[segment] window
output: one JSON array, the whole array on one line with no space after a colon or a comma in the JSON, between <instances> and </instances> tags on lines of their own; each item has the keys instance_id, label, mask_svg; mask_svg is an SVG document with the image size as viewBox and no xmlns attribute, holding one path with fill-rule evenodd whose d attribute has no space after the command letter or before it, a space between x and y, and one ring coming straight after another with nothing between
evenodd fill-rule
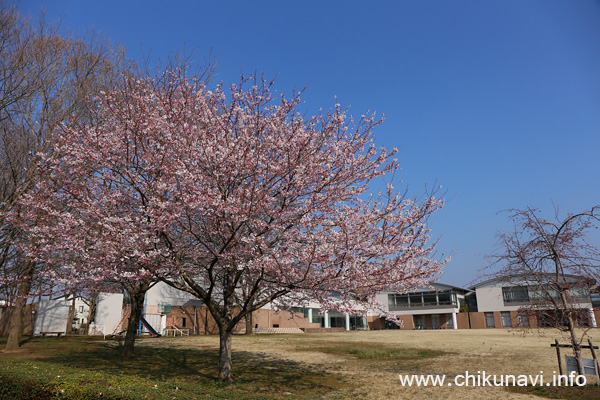
<instances>
[{"instance_id":1,"label":"window","mask_svg":"<svg viewBox=\"0 0 600 400\"><path fill-rule=\"evenodd\" d=\"M452 293L445 291L444 292L440 292L438 295L439 303L442 304L451 304L453 300L453 293Z\"/></svg>"},{"instance_id":2,"label":"window","mask_svg":"<svg viewBox=\"0 0 600 400\"><path fill-rule=\"evenodd\" d=\"M322 320L322 316L320 315L319 314L319 309L315 308L313 308L312 317L312 323L318 323L320 324Z\"/></svg>"},{"instance_id":3,"label":"window","mask_svg":"<svg viewBox=\"0 0 600 400\"><path fill-rule=\"evenodd\" d=\"M435 329L440 329L440 318L438 314L432 314L431 316L432 328Z\"/></svg>"},{"instance_id":4,"label":"window","mask_svg":"<svg viewBox=\"0 0 600 400\"><path fill-rule=\"evenodd\" d=\"M186 317L183 317L182 320L182 327L186 327Z\"/></svg>"},{"instance_id":5,"label":"window","mask_svg":"<svg viewBox=\"0 0 600 400\"><path fill-rule=\"evenodd\" d=\"M424 304L429 305L436 305L438 304L437 297L437 293L433 292L428 292L423 294Z\"/></svg>"},{"instance_id":6,"label":"window","mask_svg":"<svg viewBox=\"0 0 600 400\"><path fill-rule=\"evenodd\" d=\"M486 322L486 327L491 328L495 327L495 325L494 316L492 312L487 312L483 314L485 314Z\"/></svg>"},{"instance_id":7,"label":"window","mask_svg":"<svg viewBox=\"0 0 600 400\"><path fill-rule=\"evenodd\" d=\"M512 321L511 317L510 312L501 312L501 316L502 324L503 327L512 327Z\"/></svg>"},{"instance_id":8,"label":"window","mask_svg":"<svg viewBox=\"0 0 600 400\"><path fill-rule=\"evenodd\" d=\"M390 295L393 300L393 303L390 303L390 306L397 307L402 307L402 308L410 306L409 299L408 295Z\"/></svg>"},{"instance_id":9,"label":"window","mask_svg":"<svg viewBox=\"0 0 600 400\"><path fill-rule=\"evenodd\" d=\"M451 290L447 290L443 291L428 291L405 294L388 294L388 301L390 310L398 310L403 308L426 307L433 307L446 306L457 307L457 300L456 293Z\"/></svg>"},{"instance_id":10,"label":"window","mask_svg":"<svg viewBox=\"0 0 600 400\"><path fill-rule=\"evenodd\" d=\"M502 287L503 299L505 304L516 303L524 303L529 301L528 289L524 286L512 286L510 287Z\"/></svg>"},{"instance_id":11,"label":"window","mask_svg":"<svg viewBox=\"0 0 600 400\"><path fill-rule=\"evenodd\" d=\"M423 302L422 295L421 293L415 293L408 295L409 297L409 305L412 307L419 306L423 306Z\"/></svg>"},{"instance_id":12,"label":"window","mask_svg":"<svg viewBox=\"0 0 600 400\"><path fill-rule=\"evenodd\" d=\"M79 306L79 312L82 313L84 312L84 306Z\"/></svg>"}]
</instances>

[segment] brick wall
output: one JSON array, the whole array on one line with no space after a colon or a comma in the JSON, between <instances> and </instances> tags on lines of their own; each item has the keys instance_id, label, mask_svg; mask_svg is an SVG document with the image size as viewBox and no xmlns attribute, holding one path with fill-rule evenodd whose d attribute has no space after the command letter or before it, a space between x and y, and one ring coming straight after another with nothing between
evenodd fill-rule
<instances>
[{"instance_id":1,"label":"brick wall","mask_svg":"<svg viewBox=\"0 0 600 400\"><path fill-rule=\"evenodd\" d=\"M37 316L37 304L33 305L29 304L24 307L23 312L23 324L22 335L33 335L35 325L35 321ZM0 336L7 336L9 332L10 321L12 314L12 307L3 307L2 315L0 317Z\"/></svg>"}]
</instances>

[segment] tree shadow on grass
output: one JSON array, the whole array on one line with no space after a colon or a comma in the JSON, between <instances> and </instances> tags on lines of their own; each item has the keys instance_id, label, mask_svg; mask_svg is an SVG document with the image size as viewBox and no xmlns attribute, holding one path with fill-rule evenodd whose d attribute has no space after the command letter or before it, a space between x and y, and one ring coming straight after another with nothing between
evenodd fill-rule
<instances>
[{"instance_id":1,"label":"tree shadow on grass","mask_svg":"<svg viewBox=\"0 0 600 400\"><path fill-rule=\"evenodd\" d=\"M20 341L19 346L23 346L25 344L29 343L31 340L32 342L33 336L29 336L27 337L26 337Z\"/></svg>"},{"instance_id":2,"label":"tree shadow on grass","mask_svg":"<svg viewBox=\"0 0 600 400\"><path fill-rule=\"evenodd\" d=\"M125 359L120 356L120 349L109 344L95 343L84 350L75 349L43 358L44 362L52 363L111 374L122 374L133 375L157 381L167 381L199 385L206 384L220 384L215 381L218 374L218 349L176 349L168 347L137 347L135 358ZM232 356L235 381L233 385L258 392L300 392L317 396L348 385L342 382L340 377L330 373L321 367L278 358L267 354L242 351L233 351Z\"/></svg>"}]
</instances>

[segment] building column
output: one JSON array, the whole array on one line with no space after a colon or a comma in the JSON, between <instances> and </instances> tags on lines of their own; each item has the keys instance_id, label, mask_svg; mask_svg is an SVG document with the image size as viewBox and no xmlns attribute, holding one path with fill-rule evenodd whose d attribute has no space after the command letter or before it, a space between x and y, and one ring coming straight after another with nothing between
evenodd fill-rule
<instances>
[{"instance_id":1,"label":"building column","mask_svg":"<svg viewBox=\"0 0 600 400\"><path fill-rule=\"evenodd\" d=\"M308 315L309 323L312 323L313 319L313 312L312 308L308 308Z\"/></svg>"},{"instance_id":2,"label":"building column","mask_svg":"<svg viewBox=\"0 0 600 400\"><path fill-rule=\"evenodd\" d=\"M453 329L458 329L457 325L457 321L456 312L453 312L452 315L452 321Z\"/></svg>"},{"instance_id":3,"label":"building column","mask_svg":"<svg viewBox=\"0 0 600 400\"><path fill-rule=\"evenodd\" d=\"M350 317L348 313L345 313L345 325L346 331L349 331L350 329Z\"/></svg>"},{"instance_id":4,"label":"building column","mask_svg":"<svg viewBox=\"0 0 600 400\"><path fill-rule=\"evenodd\" d=\"M597 328L597 323L595 318L595 314L594 313L593 308L589 308L590 319L591 325L593 328Z\"/></svg>"},{"instance_id":5,"label":"building column","mask_svg":"<svg viewBox=\"0 0 600 400\"><path fill-rule=\"evenodd\" d=\"M325 311L323 315L324 321L324 327L326 328L330 328L330 324L328 311Z\"/></svg>"}]
</instances>

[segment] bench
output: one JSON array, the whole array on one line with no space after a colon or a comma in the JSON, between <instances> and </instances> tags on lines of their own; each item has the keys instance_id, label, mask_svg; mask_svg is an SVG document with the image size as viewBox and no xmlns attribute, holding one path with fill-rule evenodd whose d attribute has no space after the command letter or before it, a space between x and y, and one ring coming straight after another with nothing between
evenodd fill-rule
<instances>
[{"instance_id":1,"label":"bench","mask_svg":"<svg viewBox=\"0 0 600 400\"><path fill-rule=\"evenodd\" d=\"M40 332L40 334L44 337L48 335L56 335L59 339L63 334L64 336L65 332L51 331L46 331L44 332Z\"/></svg>"}]
</instances>

